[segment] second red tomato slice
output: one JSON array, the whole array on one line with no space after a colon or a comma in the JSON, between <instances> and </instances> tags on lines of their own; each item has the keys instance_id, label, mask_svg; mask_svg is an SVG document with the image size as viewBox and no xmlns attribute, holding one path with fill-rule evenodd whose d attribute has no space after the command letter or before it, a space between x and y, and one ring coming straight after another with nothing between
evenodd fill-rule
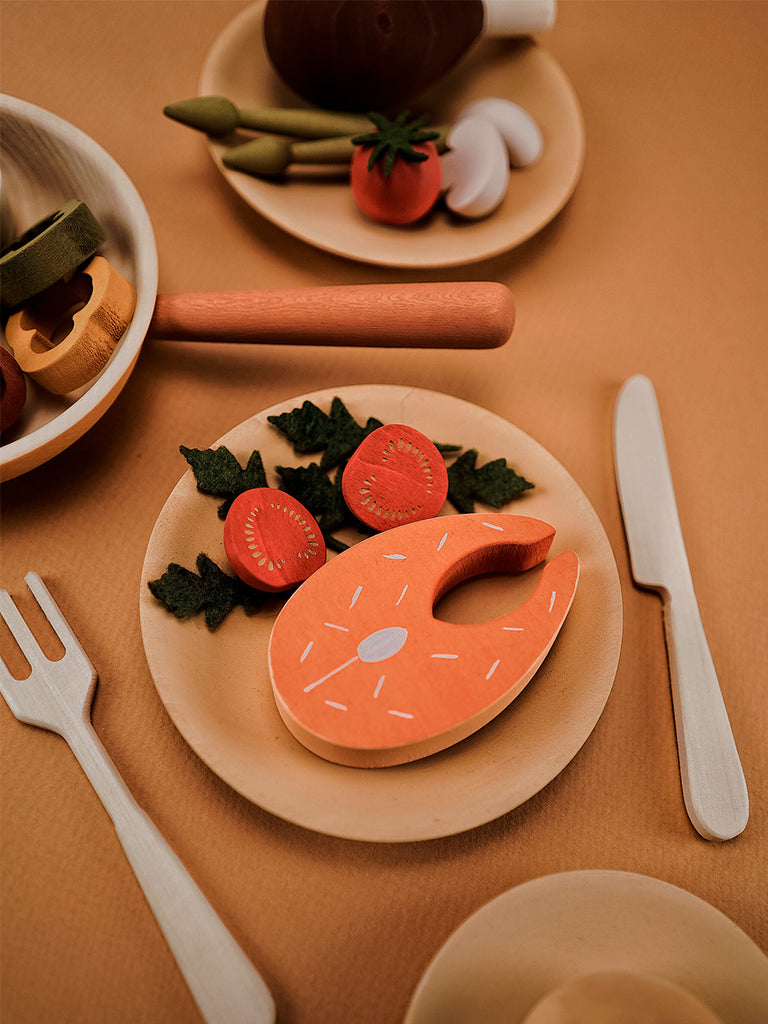
<instances>
[{"instance_id":1,"label":"second red tomato slice","mask_svg":"<svg viewBox=\"0 0 768 1024\"><path fill-rule=\"evenodd\" d=\"M349 460L342 477L342 490L345 501L355 516L368 526L379 532L407 523L435 517L440 511L447 497L448 481L445 463L437 448L424 434L407 425L389 424L374 430L360 445Z\"/></svg>"}]
</instances>

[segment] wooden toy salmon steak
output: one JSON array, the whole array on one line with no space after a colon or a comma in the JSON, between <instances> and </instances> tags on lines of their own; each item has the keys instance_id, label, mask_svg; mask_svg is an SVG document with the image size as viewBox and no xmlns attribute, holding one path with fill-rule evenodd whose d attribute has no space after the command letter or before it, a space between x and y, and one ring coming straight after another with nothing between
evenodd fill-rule
<instances>
[{"instance_id":1,"label":"wooden toy salmon steak","mask_svg":"<svg viewBox=\"0 0 768 1024\"><path fill-rule=\"evenodd\" d=\"M402 526L367 539L333 558L295 591L277 618L270 637L269 664L276 705L288 729L308 749L330 761L358 767L380 767L412 761L445 748L470 735L502 711L524 688L547 655L568 613L578 584L579 560L573 551L562 552L544 567L533 594L512 612L486 623L458 624L437 620L432 612L440 598L461 582L484 573L504 571L522 572L544 561L556 533L552 526L536 518L500 513L479 513L435 518Z\"/></svg>"}]
</instances>

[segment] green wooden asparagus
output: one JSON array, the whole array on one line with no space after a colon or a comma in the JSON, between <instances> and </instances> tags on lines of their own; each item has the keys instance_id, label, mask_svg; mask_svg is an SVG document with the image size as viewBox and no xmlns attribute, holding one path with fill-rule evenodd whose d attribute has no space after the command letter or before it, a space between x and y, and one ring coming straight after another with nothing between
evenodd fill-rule
<instances>
[{"instance_id":1,"label":"green wooden asparagus","mask_svg":"<svg viewBox=\"0 0 768 1024\"><path fill-rule=\"evenodd\" d=\"M309 139L351 135L367 130L371 124L365 116L315 109L291 108L256 108L240 109L227 98L218 96L204 96L176 102L165 106L163 112L167 117L215 137L223 137L241 128Z\"/></svg>"},{"instance_id":2,"label":"green wooden asparagus","mask_svg":"<svg viewBox=\"0 0 768 1024\"><path fill-rule=\"evenodd\" d=\"M351 136L320 138L307 141L289 142L269 136L260 137L230 149L221 158L226 167L258 176L276 176L282 174L292 164L340 164L349 163L356 147ZM435 142L439 152L446 150L446 137L450 126L440 126L433 128L439 134Z\"/></svg>"}]
</instances>

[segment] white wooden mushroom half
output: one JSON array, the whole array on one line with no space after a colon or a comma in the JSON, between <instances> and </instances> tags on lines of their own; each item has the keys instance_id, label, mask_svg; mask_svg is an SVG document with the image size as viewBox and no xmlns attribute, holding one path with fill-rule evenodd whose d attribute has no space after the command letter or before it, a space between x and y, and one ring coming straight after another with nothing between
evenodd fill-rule
<instances>
[{"instance_id":1,"label":"white wooden mushroom half","mask_svg":"<svg viewBox=\"0 0 768 1024\"><path fill-rule=\"evenodd\" d=\"M446 138L449 149L442 157L445 203L450 210L464 217L478 219L487 216L500 205L506 193L509 180L509 159L505 143L496 127L486 118L478 116L460 117Z\"/></svg>"},{"instance_id":2,"label":"white wooden mushroom half","mask_svg":"<svg viewBox=\"0 0 768 1024\"><path fill-rule=\"evenodd\" d=\"M499 97L487 97L471 104L461 111L458 118L481 116L492 122L502 136L507 148L511 165L518 168L528 166L537 162L541 157L544 146L542 133L536 121L523 107L509 100Z\"/></svg>"}]
</instances>

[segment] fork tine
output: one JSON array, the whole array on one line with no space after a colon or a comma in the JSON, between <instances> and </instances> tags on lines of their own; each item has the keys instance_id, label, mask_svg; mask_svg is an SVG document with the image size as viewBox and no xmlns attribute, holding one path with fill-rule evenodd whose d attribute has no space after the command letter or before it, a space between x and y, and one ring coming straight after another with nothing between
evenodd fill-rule
<instances>
[{"instance_id":1,"label":"fork tine","mask_svg":"<svg viewBox=\"0 0 768 1024\"><path fill-rule=\"evenodd\" d=\"M0 590L0 615L6 623L24 656L27 660L33 672L42 670L45 666L47 661L34 636L10 595L6 590ZM0 664L6 677L12 678L4 661L0 658Z\"/></svg>"},{"instance_id":2,"label":"fork tine","mask_svg":"<svg viewBox=\"0 0 768 1024\"><path fill-rule=\"evenodd\" d=\"M5 621L33 672L43 672L53 664L62 666L66 662L79 659L90 671L94 679L96 675L95 669L41 578L36 572L28 572L25 576L25 580L31 592L65 649L63 657L54 663L46 656L10 594L5 590L0 590L0 615ZM13 679L4 661L0 657L0 668L6 678Z\"/></svg>"},{"instance_id":3,"label":"fork tine","mask_svg":"<svg viewBox=\"0 0 768 1024\"><path fill-rule=\"evenodd\" d=\"M71 652L77 652L92 669L93 667L85 652L47 587L41 578L36 572L30 571L25 576L26 583L65 649L65 659Z\"/></svg>"}]
</instances>

